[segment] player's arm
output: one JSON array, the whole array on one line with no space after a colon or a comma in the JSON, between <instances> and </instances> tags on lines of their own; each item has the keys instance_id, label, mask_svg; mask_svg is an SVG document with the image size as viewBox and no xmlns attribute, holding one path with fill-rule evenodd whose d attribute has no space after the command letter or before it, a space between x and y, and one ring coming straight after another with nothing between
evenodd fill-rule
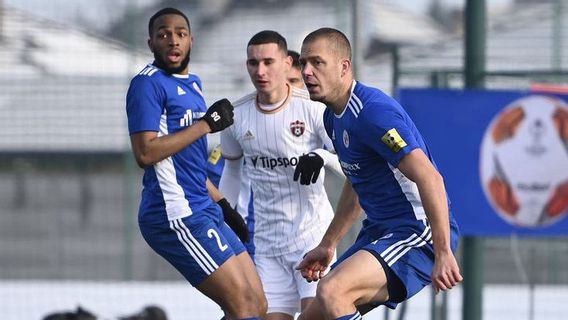
<instances>
[{"instance_id":1,"label":"player's arm","mask_svg":"<svg viewBox=\"0 0 568 320\"><path fill-rule=\"evenodd\" d=\"M357 194L355 192L349 179L346 179L338 202L336 212L320 244L333 250L336 248L338 244L348 232L353 224L357 221L362 212L362 208L360 206Z\"/></svg>"},{"instance_id":2,"label":"player's arm","mask_svg":"<svg viewBox=\"0 0 568 320\"><path fill-rule=\"evenodd\" d=\"M191 126L174 134L171 134L158 137L158 132L148 131L135 133L130 136L131 143L135 158L139 166L142 168L153 165L158 162L177 153L206 134L210 132L208 124L204 121L199 121Z\"/></svg>"},{"instance_id":3,"label":"player's arm","mask_svg":"<svg viewBox=\"0 0 568 320\"><path fill-rule=\"evenodd\" d=\"M325 271L333 258L335 250L340 240L344 237L361 214L362 210L359 204L358 197L348 179L346 179L343 188L337 207L335 215L331 223L325 233L319 245L307 253L296 269L301 271L302 276L309 282L313 281L317 281L325 275Z\"/></svg>"},{"instance_id":4,"label":"player's arm","mask_svg":"<svg viewBox=\"0 0 568 320\"><path fill-rule=\"evenodd\" d=\"M451 250L450 243L449 216L449 209L443 179L437 170L426 155L420 148L416 148L403 157L399 164L398 169L408 178L416 183L424 209L429 220L432 231L433 242L435 257L435 263L432 278L432 283L435 291L451 289L454 286L462 279L457 262Z\"/></svg>"},{"instance_id":5,"label":"player's arm","mask_svg":"<svg viewBox=\"0 0 568 320\"><path fill-rule=\"evenodd\" d=\"M162 136L158 136L158 132L152 131L144 131L135 133L131 135L131 142L135 158L138 164L142 168L153 165L158 162L177 153L206 134L213 132L221 131L233 123L233 107L227 99L223 99L214 103L207 111L201 120L190 126L174 134L170 134Z\"/></svg>"},{"instance_id":6,"label":"player's arm","mask_svg":"<svg viewBox=\"0 0 568 320\"><path fill-rule=\"evenodd\" d=\"M223 194L218 190L208 177L206 181L206 185L208 192L209 196L216 202L217 202L224 198Z\"/></svg>"}]
</instances>

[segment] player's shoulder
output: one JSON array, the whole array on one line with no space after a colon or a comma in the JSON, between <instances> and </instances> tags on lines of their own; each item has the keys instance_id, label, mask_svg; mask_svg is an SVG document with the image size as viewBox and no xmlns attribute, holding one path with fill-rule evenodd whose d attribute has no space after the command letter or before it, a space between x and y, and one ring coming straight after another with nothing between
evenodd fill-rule
<instances>
[{"instance_id":1,"label":"player's shoulder","mask_svg":"<svg viewBox=\"0 0 568 320\"><path fill-rule=\"evenodd\" d=\"M292 87L291 96L291 100L297 103L301 103L301 104L306 106L309 108L314 108L315 106L315 109L319 108L323 110L324 108L325 110L325 106L323 103L316 101L311 100L309 94L308 90L298 88L296 87Z\"/></svg>"},{"instance_id":2,"label":"player's shoulder","mask_svg":"<svg viewBox=\"0 0 568 320\"><path fill-rule=\"evenodd\" d=\"M154 86L161 82L162 75L160 69L150 64L148 64L141 70L132 78L130 83L131 87L141 87Z\"/></svg>"},{"instance_id":3,"label":"player's shoulder","mask_svg":"<svg viewBox=\"0 0 568 320\"><path fill-rule=\"evenodd\" d=\"M235 108L248 104L253 103L256 101L256 92L252 92L238 99L233 102L232 103Z\"/></svg>"},{"instance_id":4,"label":"player's shoulder","mask_svg":"<svg viewBox=\"0 0 568 320\"><path fill-rule=\"evenodd\" d=\"M390 111L396 111L401 108L397 101L393 98L381 90L380 89L365 85L359 82L358 81L351 97L352 102L361 112L368 113L372 113Z\"/></svg>"},{"instance_id":5,"label":"player's shoulder","mask_svg":"<svg viewBox=\"0 0 568 320\"><path fill-rule=\"evenodd\" d=\"M137 78L141 78L145 79L152 78L156 79L157 78L161 75L160 69L151 64L148 64L134 76L135 80Z\"/></svg>"},{"instance_id":6,"label":"player's shoulder","mask_svg":"<svg viewBox=\"0 0 568 320\"><path fill-rule=\"evenodd\" d=\"M296 87L292 87L291 93L292 97L299 99L311 101L313 102L314 101L310 100L309 92L305 89L301 89Z\"/></svg>"},{"instance_id":7,"label":"player's shoulder","mask_svg":"<svg viewBox=\"0 0 568 320\"><path fill-rule=\"evenodd\" d=\"M189 72L187 76L188 81L193 82L197 82L201 87L202 83L201 79L197 74Z\"/></svg>"}]
</instances>

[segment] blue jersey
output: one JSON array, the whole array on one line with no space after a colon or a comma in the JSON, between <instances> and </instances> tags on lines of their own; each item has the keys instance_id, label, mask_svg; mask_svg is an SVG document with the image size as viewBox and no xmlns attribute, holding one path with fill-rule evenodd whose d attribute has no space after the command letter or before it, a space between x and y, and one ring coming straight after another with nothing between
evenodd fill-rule
<instances>
[{"instance_id":1,"label":"blue jersey","mask_svg":"<svg viewBox=\"0 0 568 320\"><path fill-rule=\"evenodd\" d=\"M127 95L127 104L128 128L131 135L139 132L148 131L158 132L158 136L162 136L175 133L191 125L205 114L207 108L201 92L201 80L195 75L171 75L152 65L148 66L132 79ZM143 181L143 190L139 213L139 221L143 221L148 223L170 221L188 216L195 212L202 210L212 203L206 188L207 150L207 141L205 135L179 152L145 169Z\"/></svg>"},{"instance_id":2,"label":"blue jersey","mask_svg":"<svg viewBox=\"0 0 568 320\"><path fill-rule=\"evenodd\" d=\"M397 168L402 158L414 149L419 148L434 162L424 140L405 110L393 99L378 89L368 87L358 82L354 82L350 99L342 114L337 115L327 108L324 117L324 123L327 133L331 138L340 161L343 171L350 180L370 223L390 228L414 223L418 220L425 220L426 216L420 198L416 184L401 173ZM451 224L455 223L450 213Z\"/></svg>"}]
</instances>

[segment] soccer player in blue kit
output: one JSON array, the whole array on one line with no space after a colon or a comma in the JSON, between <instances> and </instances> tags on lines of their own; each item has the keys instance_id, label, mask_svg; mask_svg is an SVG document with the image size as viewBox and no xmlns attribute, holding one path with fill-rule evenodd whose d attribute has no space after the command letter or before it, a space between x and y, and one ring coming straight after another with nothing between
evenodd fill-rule
<instances>
[{"instance_id":1,"label":"soccer player in blue kit","mask_svg":"<svg viewBox=\"0 0 568 320\"><path fill-rule=\"evenodd\" d=\"M173 8L165 8L154 14L149 21L149 46L156 59L132 79L127 95L127 115L132 147L137 163L144 169L143 188L138 220L142 235L151 248L173 265L192 285L219 305L229 319L260 319L266 312L267 305L261 282L251 259L238 237L224 221L226 214L238 215L222 197L218 191L206 177L207 159L207 143L206 134L223 130L233 123L233 107L227 99L217 101L208 110L203 97L201 80L195 75L188 72L192 39L189 20L182 12Z\"/></svg>"},{"instance_id":2,"label":"soccer player in blue kit","mask_svg":"<svg viewBox=\"0 0 568 320\"><path fill-rule=\"evenodd\" d=\"M334 218L319 245L307 253L297 268L308 281L319 281L316 299L301 315L299 319L362 319L361 314L381 304L393 309L401 302L411 297L430 283L436 292L450 289L463 279L454 255L459 239L458 227L449 209L449 203L442 178L422 137L405 111L396 101L379 90L354 80L351 61L351 47L345 35L336 29L322 28L309 34L303 41L300 59L303 77L311 99L325 103L324 125L337 153L343 170L347 177ZM360 214L362 209L367 214L357 240L337 261L327 275L323 274L340 239L344 236ZM320 168L304 156L297 165L298 173L311 175ZM303 185L309 179L301 179Z\"/></svg>"}]
</instances>

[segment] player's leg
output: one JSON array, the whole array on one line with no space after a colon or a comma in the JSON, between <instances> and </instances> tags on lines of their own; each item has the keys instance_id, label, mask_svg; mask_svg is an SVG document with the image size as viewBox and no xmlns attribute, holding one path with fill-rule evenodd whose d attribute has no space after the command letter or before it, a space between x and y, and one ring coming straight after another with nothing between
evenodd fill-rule
<instances>
[{"instance_id":1,"label":"player's leg","mask_svg":"<svg viewBox=\"0 0 568 320\"><path fill-rule=\"evenodd\" d=\"M230 319L259 318L262 314L263 301L259 298L263 295L249 283L249 276L245 273L251 271L242 266L236 255L244 251L244 247L233 232L226 237L223 231L225 225L222 219L222 214L217 206L211 206L200 212L196 212L191 216L174 220L157 225L140 223L141 232L149 245L169 262L196 288L220 305Z\"/></svg>"},{"instance_id":2,"label":"player's leg","mask_svg":"<svg viewBox=\"0 0 568 320\"><path fill-rule=\"evenodd\" d=\"M228 318L231 318L231 310L239 307L243 300L249 303L253 302L257 309L259 317L264 317L267 309L267 304L262 285L254 264L250 256L242 243L231 229L222 221L218 226L221 234L226 239L227 243L235 252L235 258L240 274L238 280L244 283L248 287L247 294L241 297L234 297L233 294L241 294L242 289L235 292L228 291L233 286L229 284L229 289L222 287L218 289L218 285L212 286L212 292L205 293L217 296L213 299L221 298L225 300L217 302L221 305ZM247 297L248 294L254 295L254 298ZM228 295L229 301L223 298Z\"/></svg>"},{"instance_id":3,"label":"player's leg","mask_svg":"<svg viewBox=\"0 0 568 320\"><path fill-rule=\"evenodd\" d=\"M243 269L247 280L253 291L257 296L258 305L261 312L261 317L265 317L267 310L267 302L262 284L254 263L246 250L245 250L236 256L239 261L239 263Z\"/></svg>"},{"instance_id":4,"label":"player's leg","mask_svg":"<svg viewBox=\"0 0 568 320\"><path fill-rule=\"evenodd\" d=\"M325 316L330 319L337 319L342 316L351 315L355 314L357 305L366 304L372 302L380 302L387 301L389 297L386 274L382 266L372 253L362 250L356 253L340 264L325 277L320 282L318 286L317 299Z\"/></svg>"},{"instance_id":5,"label":"player's leg","mask_svg":"<svg viewBox=\"0 0 568 320\"><path fill-rule=\"evenodd\" d=\"M264 320L293 320L295 315L299 310L299 298L293 277L289 267L284 262L284 256L261 256L255 255L255 261L256 265L268 303L268 309L267 314Z\"/></svg>"},{"instance_id":6,"label":"player's leg","mask_svg":"<svg viewBox=\"0 0 568 320\"><path fill-rule=\"evenodd\" d=\"M381 304L393 309L399 303L412 296L429 284L434 262L434 257L431 239L431 231L427 223L416 221L416 223L399 228L367 244L332 270L328 277L322 279L318 287L317 299L327 316L337 320L339 316L354 314L356 305L364 312L368 311L374 306ZM369 230L369 234L374 233Z\"/></svg>"},{"instance_id":7,"label":"player's leg","mask_svg":"<svg viewBox=\"0 0 568 320\"><path fill-rule=\"evenodd\" d=\"M238 260L237 256L233 256L223 264L196 288L221 306L228 318L233 319L260 318L265 310L262 311L263 301L248 281L248 277L240 262Z\"/></svg>"},{"instance_id":8,"label":"player's leg","mask_svg":"<svg viewBox=\"0 0 568 320\"><path fill-rule=\"evenodd\" d=\"M355 320L359 316L356 307L370 302L385 301L389 297L387 281L387 275L380 261L371 253L362 249L376 239L376 235L366 234L371 230L363 229L356 241L339 259L329 274L323 277L319 282L316 298L302 313L299 319L305 320L312 319L338 319L342 316L349 316Z\"/></svg>"}]
</instances>

